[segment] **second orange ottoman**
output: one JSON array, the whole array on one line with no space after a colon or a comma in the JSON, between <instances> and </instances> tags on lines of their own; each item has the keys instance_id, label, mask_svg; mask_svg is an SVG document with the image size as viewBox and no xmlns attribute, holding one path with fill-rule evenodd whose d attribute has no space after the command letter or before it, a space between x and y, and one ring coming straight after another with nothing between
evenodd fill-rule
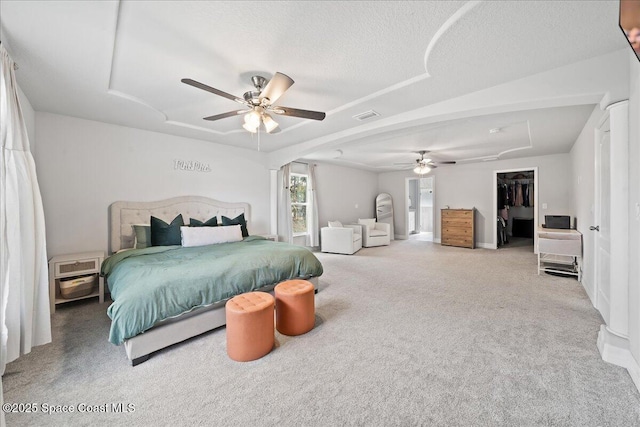
<instances>
[{"instance_id":1,"label":"second orange ottoman","mask_svg":"<svg viewBox=\"0 0 640 427\"><path fill-rule=\"evenodd\" d=\"M274 289L276 301L276 327L279 332L285 335L293 336L303 334L313 329L315 322L314 287L312 283L306 280L288 280L276 285Z\"/></svg>"},{"instance_id":2,"label":"second orange ottoman","mask_svg":"<svg viewBox=\"0 0 640 427\"><path fill-rule=\"evenodd\" d=\"M263 292L250 292L233 297L225 304L226 319L227 353L231 359L242 362L254 360L264 356L272 350L275 341L274 334L274 299L271 294Z\"/></svg>"}]
</instances>

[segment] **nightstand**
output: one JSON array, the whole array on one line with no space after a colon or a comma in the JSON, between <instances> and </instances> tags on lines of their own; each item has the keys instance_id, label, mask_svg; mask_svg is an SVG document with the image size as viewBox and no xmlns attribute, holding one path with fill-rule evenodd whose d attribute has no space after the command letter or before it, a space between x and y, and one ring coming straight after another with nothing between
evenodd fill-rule
<instances>
[{"instance_id":1,"label":"nightstand","mask_svg":"<svg viewBox=\"0 0 640 427\"><path fill-rule=\"evenodd\" d=\"M56 305L72 301L89 298L98 297L100 303L104 303L104 279L100 275L100 270L105 254L101 251L63 255L52 257L49 261L50 310L52 314L55 313ZM62 298L60 292L60 279L91 275L97 276L98 282L97 290L87 295L74 298Z\"/></svg>"}]
</instances>

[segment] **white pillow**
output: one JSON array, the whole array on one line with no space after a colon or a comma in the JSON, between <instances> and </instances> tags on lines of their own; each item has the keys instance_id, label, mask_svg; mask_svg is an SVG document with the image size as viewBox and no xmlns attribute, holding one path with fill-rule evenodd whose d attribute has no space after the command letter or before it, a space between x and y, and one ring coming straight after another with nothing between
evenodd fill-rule
<instances>
[{"instance_id":1,"label":"white pillow","mask_svg":"<svg viewBox=\"0 0 640 427\"><path fill-rule=\"evenodd\" d=\"M343 228L343 226L341 222L339 221L328 221L328 226L331 228Z\"/></svg>"},{"instance_id":2,"label":"white pillow","mask_svg":"<svg viewBox=\"0 0 640 427\"><path fill-rule=\"evenodd\" d=\"M241 225L234 225L230 226L204 227L194 227L182 226L181 229L182 247L191 247L241 241L243 240L241 228Z\"/></svg>"},{"instance_id":3,"label":"white pillow","mask_svg":"<svg viewBox=\"0 0 640 427\"><path fill-rule=\"evenodd\" d=\"M370 218L372 219L358 219L358 223L361 224L366 225L373 228L374 226L375 228L375 218Z\"/></svg>"}]
</instances>

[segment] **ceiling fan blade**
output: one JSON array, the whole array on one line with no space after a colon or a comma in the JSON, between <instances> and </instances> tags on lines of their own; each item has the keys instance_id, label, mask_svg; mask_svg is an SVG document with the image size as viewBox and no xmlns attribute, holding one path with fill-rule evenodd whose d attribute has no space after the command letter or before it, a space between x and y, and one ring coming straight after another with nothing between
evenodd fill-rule
<instances>
[{"instance_id":1,"label":"ceiling fan blade","mask_svg":"<svg viewBox=\"0 0 640 427\"><path fill-rule=\"evenodd\" d=\"M184 83L192 86L212 93L223 97L246 105L248 103L243 99L235 96L220 90L214 88L204 84L191 79L185 78L180 81Z\"/></svg>"},{"instance_id":2,"label":"ceiling fan blade","mask_svg":"<svg viewBox=\"0 0 640 427\"><path fill-rule=\"evenodd\" d=\"M435 163L442 165L452 164L456 164L456 161L438 161Z\"/></svg>"},{"instance_id":3,"label":"ceiling fan blade","mask_svg":"<svg viewBox=\"0 0 640 427\"><path fill-rule=\"evenodd\" d=\"M414 166L417 164L414 162L394 162L393 165L396 166Z\"/></svg>"},{"instance_id":4,"label":"ceiling fan blade","mask_svg":"<svg viewBox=\"0 0 640 427\"><path fill-rule=\"evenodd\" d=\"M310 119L322 121L326 116L325 112L321 112L306 110L292 108L288 107L278 106L272 109L273 112L280 115Z\"/></svg>"},{"instance_id":5,"label":"ceiling fan blade","mask_svg":"<svg viewBox=\"0 0 640 427\"><path fill-rule=\"evenodd\" d=\"M260 94L260 98L268 98L271 104L275 103L278 98L290 87L294 84L294 80L282 73L276 72L272 79L270 80Z\"/></svg>"},{"instance_id":6,"label":"ceiling fan blade","mask_svg":"<svg viewBox=\"0 0 640 427\"><path fill-rule=\"evenodd\" d=\"M251 110L235 110L237 111L232 111L216 115L203 118L203 120L213 121L218 120L225 118L231 117L245 113L247 113Z\"/></svg>"}]
</instances>

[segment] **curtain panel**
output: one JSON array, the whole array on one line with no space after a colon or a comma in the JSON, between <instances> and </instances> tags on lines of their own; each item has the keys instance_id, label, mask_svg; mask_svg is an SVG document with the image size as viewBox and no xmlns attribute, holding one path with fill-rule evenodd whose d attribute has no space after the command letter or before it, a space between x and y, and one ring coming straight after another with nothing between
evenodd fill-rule
<instances>
[{"instance_id":1,"label":"curtain panel","mask_svg":"<svg viewBox=\"0 0 640 427\"><path fill-rule=\"evenodd\" d=\"M0 282L1 360L0 368L3 374L7 363L31 351L32 347L50 342L51 336L47 262L43 205L36 175L35 163L29 147L28 137L19 99L13 62L4 46L0 44L1 63L0 84L1 158L0 166Z\"/></svg>"}]
</instances>

